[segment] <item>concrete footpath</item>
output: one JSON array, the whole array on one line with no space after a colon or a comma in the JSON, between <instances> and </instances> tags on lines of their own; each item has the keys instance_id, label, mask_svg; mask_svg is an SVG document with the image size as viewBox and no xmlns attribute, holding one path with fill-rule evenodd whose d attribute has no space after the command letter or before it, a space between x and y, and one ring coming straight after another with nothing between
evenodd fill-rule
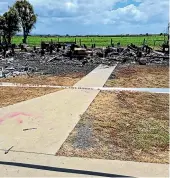
<instances>
[{"instance_id":1,"label":"concrete footpath","mask_svg":"<svg viewBox=\"0 0 170 178\"><path fill-rule=\"evenodd\" d=\"M76 125L80 118L80 115L84 113L88 107L95 98L99 91L74 90L70 89L59 91L51 94L23 102L0 109L0 149L10 149L13 145L13 150L21 151L36 152L50 154L55 154L58 150ZM116 67L108 67L100 65L76 84L75 86L96 86L100 87L103 86L114 69ZM23 131L23 129L31 129L29 130Z\"/></svg>"}]
</instances>

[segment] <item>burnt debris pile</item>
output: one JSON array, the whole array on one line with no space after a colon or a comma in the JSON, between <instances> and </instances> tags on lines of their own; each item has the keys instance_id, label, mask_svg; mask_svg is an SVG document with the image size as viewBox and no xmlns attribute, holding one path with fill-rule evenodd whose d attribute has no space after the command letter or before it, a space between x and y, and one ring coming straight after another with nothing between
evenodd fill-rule
<instances>
[{"instance_id":1,"label":"burnt debris pile","mask_svg":"<svg viewBox=\"0 0 170 178\"><path fill-rule=\"evenodd\" d=\"M81 73L82 72L87 73L94 69L98 64L114 65L116 63L137 63L141 65L150 65L154 64L169 65L169 48L167 49L164 48L162 51L155 51L150 46L144 45L141 47L131 44L126 47L121 47L121 45L114 47L114 45L103 48L96 47L95 44L88 48L86 45L79 46L75 43L71 42L58 43L48 42L42 42L40 47L35 46L31 47L25 44L16 45L14 44L10 45L4 44L0 44L0 78L5 77L14 77L18 75L29 75L38 73L39 74L56 74L54 75L67 74L77 72Z\"/></svg>"}]
</instances>

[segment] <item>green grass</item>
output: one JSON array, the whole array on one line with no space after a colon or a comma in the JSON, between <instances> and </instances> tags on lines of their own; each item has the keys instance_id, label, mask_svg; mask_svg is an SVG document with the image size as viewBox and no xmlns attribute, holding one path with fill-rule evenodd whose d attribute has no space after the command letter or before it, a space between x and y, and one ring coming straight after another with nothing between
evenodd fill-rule
<instances>
[{"instance_id":1,"label":"green grass","mask_svg":"<svg viewBox=\"0 0 170 178\"><path fill-rule=\"evenodd\" d=\"M40 46L41 41L50 41L52 40L56 42L64 42L68 41L71 42L75 42L75 38L78 45L79 44L81 39L81 44L87 44L85 45L90 46L94 43L97 45L95 46L102 47L107 46L111 44L111 38L115 46L119 41L122 47L123 46L127 46L127 45L132 43L136 45L142 45L144 38L146 39L148 45L154 47L154 40L164 40L164 37L162 36L157 35L153 36L131 36L113 37L58 37L48 37L42 36L44 37L36 36L29 36L27 41L30 46L35 46L33 45ZM23 36L14 36L12 40L13 43L20 44L22 41ZM164 42L162 41L158 41L160 42L156 42L155 47L161 46L160 45Z\"/></svg>"}]
</instances>

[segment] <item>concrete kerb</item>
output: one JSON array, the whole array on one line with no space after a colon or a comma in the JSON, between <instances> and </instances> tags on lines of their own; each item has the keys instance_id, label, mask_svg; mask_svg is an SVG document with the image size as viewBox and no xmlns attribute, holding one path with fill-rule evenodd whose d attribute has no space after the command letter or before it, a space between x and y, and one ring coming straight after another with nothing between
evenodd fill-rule
<instances>
[{"instance_id":1,"label":"concrete kerb","mask_svg":"<svg viewBox=\"0 0 170 178\"><path fill-rule=\"evenodd\" d=\"M147 163L128 161L111 160L93 159L88 158L66 157L54 156L38 155L30 154L22 153L18 153L10 152L10 158L5 155L6 154L1 155L0 167L1 171L1 175L12 176L24 176L22 177L29 176L38 176L45 177L49 176L72 177L83 177L88 176L93 177L91 176L100 177L128 177L126 176L133 177L168 177L168 164L161 164Z\"/></svg>"}]
</instances>

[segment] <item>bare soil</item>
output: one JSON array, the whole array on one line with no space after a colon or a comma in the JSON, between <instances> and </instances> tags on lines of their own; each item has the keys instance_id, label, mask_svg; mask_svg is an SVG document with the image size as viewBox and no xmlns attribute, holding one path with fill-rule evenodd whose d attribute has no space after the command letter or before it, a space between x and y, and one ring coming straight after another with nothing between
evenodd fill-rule
<instances>
[{"instance_id":1,"label":"bare soil","mask_svg":"<svg viewBox=\"0 0 170 178\"><path fill-rule=\"evenodd\" d=\"M147 66L135 65L132 65L128 66L119 66L112 74L109 80L107 81L105 86L110 87L114 87L137 88L169 88L169 67L167 66Z\"/></svg>"},{"instance_id":2,"label":"bare soil","mask_svg":"<svg viewBox=\"0 0 170 178\"><path fill-rule=\"evenodd\" d=\"M156 94L140 93L120 92L114 93L108 92L101 92L83 115L80 121L60 149L56 154L62 156L83 157L103 159L121 160L156 163L168 163L169 139L168 125L169 119L169 96L166 94Z\"/></svg>"}]
</instances>

